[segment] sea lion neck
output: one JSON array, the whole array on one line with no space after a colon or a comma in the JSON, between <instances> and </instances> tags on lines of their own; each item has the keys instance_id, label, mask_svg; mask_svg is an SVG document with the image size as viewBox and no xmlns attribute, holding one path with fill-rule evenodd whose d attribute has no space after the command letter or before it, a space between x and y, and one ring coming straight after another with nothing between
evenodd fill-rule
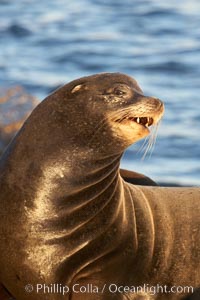
<instances>
[{"instance_id":1,"label":"sea lion neck","mask_svg":"<svg viewBox=\"0 0 200 300\"><path fill-rule=\"evenodd\" d=\"M4 168L7 164L7 171L3 175L5 180L9 186L16 185L24 192L30 194L29 188L37 194L39 192L48 191L48 187L51 186L51 190L47 193L49 198L56 199L76 194L80 191L87 189L91 186L93 190L95 185L100 186L102 181L107 180L111 182L119 176L119 169L120 159L123 153L97 155L100 154L92 148L86 147L85 148L77 147L77 145L69 144L67 148L65 142L61 145L59 141L53 145L43 143L43 139L37 140L37 135L32 127L32 136L29 130L29 122L27 122L9 146L5 152L1 159L0 168ZM55 134L55 139L59 138ZM40 197L40 201L44 200ZM47 131L46 136L49 135ZM32 143L29 142L31 138Z\"/></svg>"}]
</instances>

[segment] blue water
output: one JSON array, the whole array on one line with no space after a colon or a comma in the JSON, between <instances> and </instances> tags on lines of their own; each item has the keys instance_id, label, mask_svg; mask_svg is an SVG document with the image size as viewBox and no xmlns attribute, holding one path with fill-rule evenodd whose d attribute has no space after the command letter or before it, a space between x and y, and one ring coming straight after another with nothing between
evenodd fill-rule
<instances>
[{"instance_id":1,"label":"blue water","mask_svg":"<svg viewBox=\"0 0 200 300\"><path fill-rule=\"evenodd\" d=\"M166 1L152 0L78 0L74 1L64 0L53 1L23 0L16 1L6 0L0 0L0 86L22 85L30 93L42 99L55 88L75 78L99 72L113 72L118 71L126 73L137 79L145 94L149 94L160 98L165 102L166 108L165 116L160 127L157 142L152 155L141 161L142 154L136 154L141 144L134 145L127 151L122 163L123 167L145 173L157 181L196 185L200 185L200 136L199 132L200 124L200 0L170 0Z\"/></svg>"}]
</instances>

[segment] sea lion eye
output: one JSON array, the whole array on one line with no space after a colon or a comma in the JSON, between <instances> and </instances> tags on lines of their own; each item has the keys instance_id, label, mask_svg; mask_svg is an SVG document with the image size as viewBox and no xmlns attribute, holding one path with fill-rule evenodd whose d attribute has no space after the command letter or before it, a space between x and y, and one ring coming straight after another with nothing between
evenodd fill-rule
<instances>
[{"instance_id":1,"label":"sea lion eye","mask_svg":"<svg viewBox=\"0 0 200 300\"><path fill-rule=\"evenodd\" d=\"M115 95L120 95L118 96L122 95L125 95L127 93L121 89L117 88L114 90Z\"/></svg>"}]
</instances>

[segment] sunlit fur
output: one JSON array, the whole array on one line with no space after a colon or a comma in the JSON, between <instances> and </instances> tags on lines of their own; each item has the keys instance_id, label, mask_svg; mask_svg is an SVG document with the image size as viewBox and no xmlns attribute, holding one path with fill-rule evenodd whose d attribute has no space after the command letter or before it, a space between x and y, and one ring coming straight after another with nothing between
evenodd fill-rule
<instances>
[{"instance_id":1,"label":"sunlit fur","mask_svg":"<svg viewBox=\"0 0 200 300\"><path fill-rule=\"evenodd\" d=\"M113 133L113 134L124 139L130 144L139 140L146 137L145 141L141 150L146 149L142 158L144 159L148 152L152 153L156 140L160 120L163 114L163 110L158 111L154 111L148 112L143 112L143 116L153 117L154 123L151 129L147 128L132 121L126 120L128 121L123 121L126 116L126 118L133 117L142 117L141 113L137 111L137 105L133 105L128 107L127 107L108 114L106 118L102 119L97 125L94 129L94 133L89 141L89 145L93 140L103 129L109 122ZM149 141L146 143L147 139Z\"/></svg>"}]
</instances>

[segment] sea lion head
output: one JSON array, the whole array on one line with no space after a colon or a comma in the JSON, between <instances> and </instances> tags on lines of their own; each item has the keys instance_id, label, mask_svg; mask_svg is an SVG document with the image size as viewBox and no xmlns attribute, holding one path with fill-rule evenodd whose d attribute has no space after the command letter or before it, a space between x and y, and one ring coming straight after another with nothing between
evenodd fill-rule
<instances>
[{"instance_id":1,"label":"sea lion head","mask_svg":"<svg viewBox=\"0 0 200 300\"><path fill-rule=\"evenodd\" d=\"M84 154L88 152L92 152L96 155L109 155L122 153L128 146L149 134L149 126L156 124L163 114L163 105L161 101L153 97L144 96L142 90L134 79L126 75L119 73L103 73L77 79L65 85L54 92L38 105L22 128L21 133L26 141L22 143L26 153L30 147L30 152L42 150L48 155L58 155L58 153L73 153L78 152Z\"/></svg>"},{"instance_id":2,"label":"sea lion head","mask_svg":"<svg viewBox=\"0 0 200 300\"><path fill-rule=\"evenodd\" d=\"M80 106L79 110L82 115L80 119L82 119L84 114L84 123L89 125L91 122L93 130L87 138L87 141L95 140L97 142L100 138L103 144L108 147L111 141L120 148L125 148L135 142L145 137L149 134L149 127L152 125L156 125L163 115L164 109L163 103L158 99L154 97L144 96L144 95L136 80L124 74L118 73L103 73L80 79L71 83L70 91L68 95L69 99L73 98L76 104Z\"/></svg>"}]
</instances>

